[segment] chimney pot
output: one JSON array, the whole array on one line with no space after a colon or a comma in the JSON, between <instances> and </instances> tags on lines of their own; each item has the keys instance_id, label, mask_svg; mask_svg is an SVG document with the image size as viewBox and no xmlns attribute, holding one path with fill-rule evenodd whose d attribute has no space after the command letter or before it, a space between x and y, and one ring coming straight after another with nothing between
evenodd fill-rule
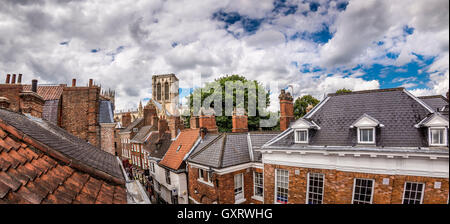
<instances>
[{"instance_id":1,"label":"chimney pot","mask_svg":"<svg viewBox=\"0 0 450 224\"><path fill-rule=\"evenodd\" d=\"M93 79L89 79L89 87L92 87L93 85Z\"/></svg>"},{"instance_id":2,"label":"chimney pot","mask_svg":"<svg viewBox=\"0 0 450 224\"><path fill-rule=\"evenodd\" d=\"M32 92L38 93L37 92L37 86L38 80L34 79L32 81Z\"/></svg>"},{"instance_id":3,"label":"chimney pot","mask_svg":"<svg viewBox=\"0 0 450 224\"><path fill-rule=\"evenodd\" d=\"M11 75L9 74L7 74L5 83L7 84L11 83L10 82Z\"/></svg>"},{"instance_id":4,"label":"chimney pot","mask_svg":"<svg viewBox=\"0 0 450 224\"><path fill-rule=\"evenodd\" d=\"M16 80L16 74L13 74L11 84L15 84Z\"/></svg>"},{"instance_id":5,"label":"chimney pot","mask_svg":"<svg viewBox=\"0 0 450 224\"><path fill-rule=\"evenodd\" d=\"M20 74L18 75L18 79L17 83L20 84L21 84L22 80L22 74Z\"/></svg>"},{"instance_id":6,"label":"chimney pot","mask_svg":"<svg viewBox=\"0 0 450 224\"><path fill-rule=\"evenodd\" d=\"M72 79L72 87L75 87L76 85L76 79Z\"/></svg>"}]
</instances>

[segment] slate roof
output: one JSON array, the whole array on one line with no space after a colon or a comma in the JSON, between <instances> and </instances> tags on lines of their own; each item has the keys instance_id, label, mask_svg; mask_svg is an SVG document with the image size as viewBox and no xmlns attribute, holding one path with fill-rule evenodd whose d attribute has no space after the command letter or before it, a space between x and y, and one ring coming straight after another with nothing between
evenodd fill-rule
<instances>
[{"instance_id":1,"label":"slate roof","mask_svg":"<svg viewBox=\"0 0 450 224\"><path fill-rule=\"evenodd\" d=\"M121 131L119 132L129 132L138 125L144 120L143 117L135 119L130 125L129 125Z\"/></svg>"},{"instance_id":2,"label":"slate roof","mask_svg":"<svg viewBox=\"0 0 450 224\"><path fill-rule=\"evenodd\" d=\"M41 119L34 119L12 112L0 109L0 203L13 204L42 204L99 203L105 204L112 203L127 203L124 181L118 162L112 155L92 147L67 133L63 130Z\"/></svg>"},{"instance_id":3,"label":"slate roof","mask_svg":"<svg viewBox=\"0 0 450 224\"><path fill-rule=\"evenodd\" d=\"M63 92L64 86L56 85L38 85L37 88L37 94L41 96L45 101L52 100L58 100L60 99ZM23 85L23 90L26 91L32 91L32 86L30 85Z\"/></svg>"},{"instance_id":4,"label":"slate roof","mask_svg":"<svg viewBox=\"0 0 450 224\"><path fill-rule=\"evenodd\" d=\"M303 118L313 121L318 124L321 128L320 130L309 130L309 146L347 146L348 148L357 146L357 137L356 128L349 128L353 123L366 112L385 126L376 128L376 146L380 148L387 147L428 147L426 130L413 127L433 112L426 108L423 102L413 96L402 88L396 88L394 89L387 89L355 92L344 94L331 94L325 99L323 104L315 108ZM288 148L303 148L304 145L294 143L294 133L289 129L277 137L277 141L272 141L263 147L267 148L275 147Z\"/></svg>"},{"instance_id":5,"label":"slate roof","mask_svg":"<svg viewBox=\"0 0 450 224\"><path fill-rule=\"evenodd\" d=\"M448 99L441 95L438 95L434 96L429 96L417 97L420 99L428 105L435 110L437 110L438 107L440 111L444 106L448 106L449 104Z\"/></svg>"},{"instance_id":6,"label":"slate roof","mask_svg":"<svg viewBox=\"0 0 450 224\"><path fill-rule=\"evenodd\" d=\"M179 170L184 161L185 156L191 151L194 145L199 139L199 129L186 129L182 130L175 141L173 141L165 155L159 164L160 165L167 167L174 170Z\"/></svg>"},{"instance_id":7,"label":"slate roof","mask_svg":"<svg viewBox=\"0 0 450 224\"><path fill-rule=\"evenodd\" d=\"M158 131L153 131L149 137L147 141L147 144L144 144L143 149L148 152L150 157L157 159L162 159L168 150L171 144L171 134L168 132L164 133L160 138Z\"/></svg>"},{"instance_id":8,"label":"slate roof","mask_svg":"<svg viewBox=\"0 0 450 224\"><path fill-rule=\"evenodd\" d=\"M148 125L146 126L141 127L139 131L134 137L131 141L133 143L143 143L145 142L147 137L150 133L152 131L154 131L158 129L154 126Z\"/></svg>"},{"instance_id":9,"label":"slate roof","mask_svg":"<svg viewBox=\"0 0 450 224\"><path fill-rule=\"evenodd\" d=\"M114 123L113 112L113 107L110 101L102 100L101 100L99 104L99 115L98 120L99 118L99 123Z\"/></svg>"},{"instance_id":10,"label":"slate roof","mask_svg":"<svg viewBox=\"0 0 450 224\"><path fill-rule=\"evenodd\" d=\"M261 152L255 152L254 149L258 149L269 140L277 136L277 133L266 133L262 132L254 133L251 132L247 133L234 133L212 134L207 134L201 143L196 148L187 161L191 162L220 169L251 162L261 162ZM252 149L251 151L249 148L249 144ZM251 158L253 155L254 159Z\"/></svg>"}]
</instances>

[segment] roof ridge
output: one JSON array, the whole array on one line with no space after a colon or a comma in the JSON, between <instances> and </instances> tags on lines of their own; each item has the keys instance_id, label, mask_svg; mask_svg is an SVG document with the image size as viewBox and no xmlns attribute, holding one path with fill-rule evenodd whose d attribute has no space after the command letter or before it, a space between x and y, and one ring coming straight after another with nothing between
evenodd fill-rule
<instances>
[{"instance_id":1,"label":"roof ridge","mask_svg":"<svg viewBox=\"0 0 450 224\"><path fill-rule=\"evenodd\" d=\"M370 93L381 92L387 92L398 91L402 91L406 89L403 87L396 87L396 88L378 89L364 90L356 91L341 93L330 93L326 95L329 96L336 96L345 95L362 94Z\"/></svg>"},{"instance_id":2,"label":"roof ridge","mask_svg":"<svg viewBox=\"0 0 450 224\"><path fill-rule=\"evenodd\" d=\"M223 165L223 159L225 148L226 148L227 134L226 135L225 133L223 142L222 144L221 151L219 159L219 167L217 168L221 168Z\"/></svg>"},{"instance_id":3,"label":"roof ridge","mask_svg":"<svg viewBox=\"0 0 450 224\"><path fill-rule=\"evenodd\" d=\"M225 134L223 133L220 134L213 140L206 145L197 152L193 153L191 156L191 158L194 158L195 157L202 152L211 145L218 141L218 139L219 139Z\"/></svg>"}]
</instances>

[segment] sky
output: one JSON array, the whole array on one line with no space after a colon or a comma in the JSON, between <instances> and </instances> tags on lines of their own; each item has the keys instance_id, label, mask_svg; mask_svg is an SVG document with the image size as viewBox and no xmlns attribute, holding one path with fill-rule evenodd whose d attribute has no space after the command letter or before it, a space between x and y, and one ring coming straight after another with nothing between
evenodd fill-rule
<instances>
[{"instance_id":1,"label":"sky","mask_svg":"<svg viewBox=\"0 0 450 224\"><path fill-rule=\"evenodd\" d=\"M198 83L192 82L193 77L201 76L203 81L209 81L227 74L238 74L262 82L278 81L280 89L292 84L294 97L310 94L319 99L326 94L342 88L357 90L404 87L417 96L445 94L449 87L449 0L443 0L335 0L209 0L205 1L189 0L93 0L89 1L73 0L1 0L0 8L0 82L8 74L23 74L23 83L37 78L41 84L71 83L72 78L77 78L77 83L85 85L91 77L105 89L116 89L116 110L136 108L140 100L151 98L151 75L175 73L180 80L181 96L187 95L193 87L198 87ZM278 109L277 90L271 90L271 110Z\"/></svg>"}]
</instances>

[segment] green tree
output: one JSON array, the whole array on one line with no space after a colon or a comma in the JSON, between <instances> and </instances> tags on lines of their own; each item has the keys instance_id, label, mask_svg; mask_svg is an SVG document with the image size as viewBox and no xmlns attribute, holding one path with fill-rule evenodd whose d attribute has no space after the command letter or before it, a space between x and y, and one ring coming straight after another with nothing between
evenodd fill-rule
<instances>
[{"instance_id":1,"label":"green tree","mask_svg":"<svg viewBox=\"0 0 450 224\"><path fill-rule=\"evenodd\" d=\"M307 108L309 105L316 106L320 101L310 95L304 95L304 96L297 98L294 103L294 113L295 119L298 119L304 116L307 112L306 113Z\"/></svg>"},{"instance_id":2,"label":"green tree","mask_svg":"<svg viewBox=\"0 0 450 224\"><path fill-rule=\"evenodd\" d=\"M201 103L208 97L222 97L222 114L216 114L216 123L218 128L220 132L231 132L232 128L232 116L225 116L225 100L226 96L225 85L228 82L240 82L244 84L249 84L249 82L253 82L256 86L256 93L249 92L247 88L243 88L243 93L239 90L233 89L233 108L237 106L241 107L243 105L236 105L236 97L239 93L244 95L244 108L248 114L249 94L253 94L249 97L256 99L256 105L252 104L252 106L256 106L256 116L248 116L248 127L250 131L259 130L260 119L262 118L266 119L269 117L264 117L259 114L261 114L259 110L258 91L261 90L265 91L266 100L266 108L270 105L270 101L269 94L271 93L266 91L261 84L254 80L247 80L245 77L237 75L229 75L216 79L214 82L205 84L205 87L196 89L188 96L189 104L191 111L194 105L193 98L195 94L201 95ZM219 94L210 87L218 84L222 90L222 96L214 95L215 94ZM190 116L186 116L185 119L189 124ZM271 130L274 128L261 128L264 130ZM214 102L212 102L210 107L214 108Z\"/></svg>"},{"instance_id":3,"label":"green tree","mask_svg":"<svg viewBox=\"0 0 450 224\"><path fill-rule=\"evenodd\" d=\"M337 89L336 94L344 93L348 93L352 92L352 90L344 88L338 90Z\"/></svg>"}]
</instances>

